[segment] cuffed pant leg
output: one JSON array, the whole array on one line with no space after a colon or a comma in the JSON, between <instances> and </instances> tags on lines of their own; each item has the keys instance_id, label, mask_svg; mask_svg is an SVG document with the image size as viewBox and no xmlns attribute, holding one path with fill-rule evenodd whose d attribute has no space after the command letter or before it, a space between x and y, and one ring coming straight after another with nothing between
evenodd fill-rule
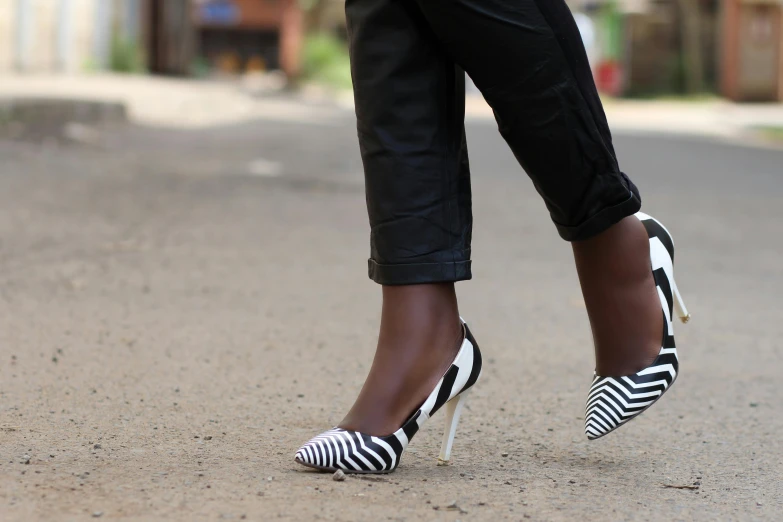
<instances>
[{"instance_id":1,"label":"cuffed pant leg","mask_svg":"<svg viewBox=\"0 0 783 522\"><path fill-rule=\"evenodd\" d=\"M428 26L415 2L403 0L347 0L346 7L358 132L365 173L367 206L371 230L370 278L381 284L388 285L446 282L470 279L471 199L468 159L464 130L464 73L448 56Z\"/></svg>"},{"instance_id":2,"label":"cuffed pant leg","mask_svg":"<svg viewBox=\"0 0 783 522\"><path fill-rule=\"evenodd\" d=\"M494 111L502 135L542 196L561 237L571 241L590 238L639 210L641 202L638 190L619 169L606 119L595 87L577 27L564 0L417 0L431 28L455 61L467 71Z\"/></svg>"}]
</instances>

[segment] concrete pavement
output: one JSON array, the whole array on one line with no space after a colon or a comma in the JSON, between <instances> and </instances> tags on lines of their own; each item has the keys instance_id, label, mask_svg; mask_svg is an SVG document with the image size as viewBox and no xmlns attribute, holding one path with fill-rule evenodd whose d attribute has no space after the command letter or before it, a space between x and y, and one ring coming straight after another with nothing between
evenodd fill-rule
<instances>
[{"instance_id":1,"label":"concrete pavement","mask_svg":"<svg viewBox=\"0 0 783 522\"><path fill-rule=\"evenodd\" d=\"M91 147L0 141L0 498L1 520L270 520L777 520L782 506L783 405L780 401L782 246L778 238L783 215L783 153L685 137L618 135L616 144L623 166L643 191L644 209L667 224L676 241L678 282L695 320L676 329L683 370L675 387L655 407L608 438L588 443L582 432L583 401L591 378L592 352L589 330L568 246L558 239L539 198L488 120L471 120L468 129L474 186L474 281L459 284L461 307L484 351L487 367L463 416L450 467L435 466L442 417L422 429L395 475L339 481L295 466L292 455L302 441L338 422L357 393L371 361L379 310L379 289L365 278L368 242L361 169L350 110L335 110L322 121L259 120L178 130L155 127L113 128Z\"/></svg>"},{"instance_id":2,"label":"concrete pavement","mask_svg":"<svg viewBox=\"0 0 783 522\"><path fill-rule=\"evenodd\" d=\"M250 121L260 118L307 123L328 121L335 116L335 110L351 108L353 101L350 93L330 93L311 85L295 96L283 93L283 81L274 75L248 76L241 80L207 80L199 81L157 77L108 74L89 75L6 75L0 83L0 99L25 97L70 98L120 102L126 105L130 114L138 123L171 128L205 128ZM756 130L761 127L783 128L783 104L737 104L721 100L691 101L656 100L643 101L608 99L604 105L612 128L625 132L642 132L675 135L703 135L746 144L779 145L768 141ZM480 120L492 118L491 110L480 96L472 95L467 98L466 117Z\"/></svg>"},{"instance_id":3,"label":"concrete pavement","mask_svg":"<svg viewBox=\"0 0 783 522\"><path fill-rule=\"evenodd\" d=\"M273 75L248 77L240 82L233 80L189 80L163 77L110 74L89 75L7 75L0 83L0 98L31 98L91 100L125 104L130 117L140 124L180 129L213 127L263 118L299 122L319 122L335 114L333 104L304 104L282 93L282 83Z\"/></svg>"}]
</instances>

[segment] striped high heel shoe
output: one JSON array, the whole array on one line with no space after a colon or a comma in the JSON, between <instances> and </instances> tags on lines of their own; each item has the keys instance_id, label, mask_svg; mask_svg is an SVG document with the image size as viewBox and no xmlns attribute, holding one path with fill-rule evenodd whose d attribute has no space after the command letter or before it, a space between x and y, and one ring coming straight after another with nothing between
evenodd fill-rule
<instances>
[{"instance_id":1,"label":"striped high heel shoe","mask_svg":"<svg viewBox=\"0 0 783 522\"><path fill-rule=\"evenodd\" d=\"M481 352L467 325L463 321L464 339L456 358L427 399L399 429L391 435L378 437L337 428L325 432L309 441L296 452L295 461L305 466L325 471L335 471L340 469L347 473L390 473L396 469L404 452L410 441L424 423L445 404L446 421L439 461L439 465L449 461L458 421L468 393L480 376L482 365Z\"/></svg>"},{"instance_id":2,"label":"striped high heel shoe","mask_svg":"<svg viewBox=\"0 0 783 522\"><path fill-rule=\"evenodd\" d=\"M661 223L648 215L640 212L635 215L646 228L649 238L651 263L655 282L660 300L664 317L664 330L661 350L652 365L630 376L616 377L605 377L595 374L587 399L585 417L585 433L590 440L599 438L611 432L640 414L657 401L676 379L678 372L678 359L673 332L672 316L675 312L683 323L688 323L690 316L683 302L673 276L674 247L671 235Z\"/></svg>"}]
</instances>

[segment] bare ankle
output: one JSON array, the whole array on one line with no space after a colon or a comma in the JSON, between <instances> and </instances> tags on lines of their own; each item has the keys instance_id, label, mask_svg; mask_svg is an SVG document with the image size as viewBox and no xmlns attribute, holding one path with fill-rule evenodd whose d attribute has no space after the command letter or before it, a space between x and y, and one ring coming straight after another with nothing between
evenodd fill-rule
<instances>
[{"instance_id":1,"label":"bare ankle","mask_svg":"<svg viewBox=\"0 0 783 522\"><path fill-rule=\"evenodd\" d=\"M377 350L368 378L354 406L339 426L346 429L380 435L397 429L416 408L423 402L453 361L463 341L463 330L459 317L456 297L453 284L423 285L391 287L383 287L383 308Z\"/></svg>"},{"instance_id":2,"label":"bare ankle","mask_svg":"<svg viewBox=\"0 0 783 522\"><path fill-rule=\"evenodd\" d=\"M462 329L460 321L456 294L453 283L432 284L397 286L383 286L383 303L380 339L402 336L419 339L437 339L442 341L444 337L450 340L455 336L460 337Z\"/></svg>"},{"instance_id":3,"label":"bare ankle","mask_svg":"<svg viewBox=\"0 0 783 522\"><path fill-rule=\"evenodd\" d=\"M596 368L600 375L627 375L640 370L652 363L660 350L663 328L663 321L659 299L650 265L649 240L646 230L635 216L623 220L595 238L574 244L574 254L581 286L595 342Z\"/></svg>"}]
</instances>

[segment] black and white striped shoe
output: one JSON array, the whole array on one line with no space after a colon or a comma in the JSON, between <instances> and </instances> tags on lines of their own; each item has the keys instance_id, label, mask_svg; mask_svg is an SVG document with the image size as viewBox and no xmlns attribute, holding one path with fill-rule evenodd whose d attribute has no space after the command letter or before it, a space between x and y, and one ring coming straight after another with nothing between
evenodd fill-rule
<instances>
[{"instance_id":1,"label":"black and white striped shoe","mask_svg":"<svg viewBox=\"0 0 783 522\"><path fill-rule=\"evenodd\" d=\"M587 399L585 417L585 432L588 438L592 440L604 436L640 414L657 401L676 379L679 365L673 332L672 316L675 312L683 323L687 323L690 317L680 295L673 276L674 247L672 237L662 224L648 215L640 212L635 215L644 224L649 237L651 265L664 317L664 327L662 348L652 365L633 375L620 377L605 377L595 374Z\"/></svg>"},{"instance_id":2,"label":"black and white striped shoe","mask_svg":"<svg viewBox=\"0 0 783 522\"><path fill-rule=\"evenodd\" d=\"M480 350L467 326L463 321L464 340L454 361L422 406L394 434L379 437L337 428L325 432L309 441L297 451L295 461L306 466L326 471L341 469L348 473L390 473L396 469L407 446L422 425L442 406L446 407L446 424L438 464L448 463L459 418L468 393L481 374L482 362Z\"/></svg>"}]
</instances>

